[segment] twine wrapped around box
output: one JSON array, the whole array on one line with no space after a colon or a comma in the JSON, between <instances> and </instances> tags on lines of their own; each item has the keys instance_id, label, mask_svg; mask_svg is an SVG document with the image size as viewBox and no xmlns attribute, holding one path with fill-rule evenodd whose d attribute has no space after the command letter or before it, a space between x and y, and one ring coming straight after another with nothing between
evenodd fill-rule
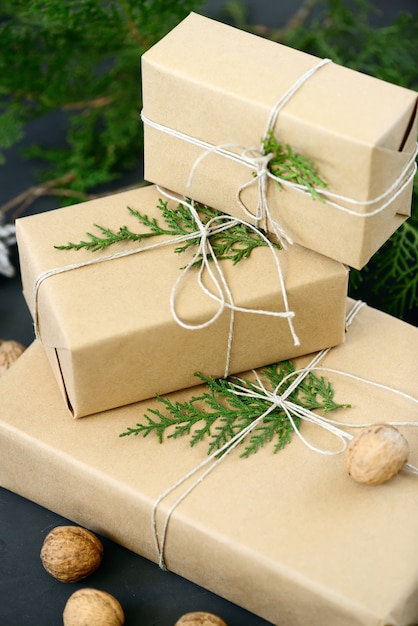
<instances>
[{"instance_id":1,"label":"twine wrapped around box","mask_svg":"<svg viewBox=\"0 0 418 626\"><path fill-rule=\"evenodd\" d=\"M295 245L282 251L253 225L248 228L229 216L218 216L210 227L214 237L199 232L189 208L164 199L161 189L153 185L19 220L17 226L24 295L70 413L77 418L199 384L193 373L198 370L222 378L227 370L232 374L341 343L344 338L345 303L348 271L343 265ZM63 232L66 240L79 241L98 220L108 226L98 238L105 242L100 252L91 252L91 245L62 244ZM219 214L209 206L196 206L202 223ZM189 263L196 251L199 256L193 270L181 271L180 267ZM228 339L232 325L234 338L228 367ZM187 329L188 324L202 327L197 333ZM212 259L209 243L218 257L219 265ZM199 245L206 247L206 262L198 249ZM182 242L175 238L180 234L190 238ZM184 355L181 367L177 365L180 352ZM296 339L289 330L294 324ZM184 251L181 262L176 252ZM107 250L111 239L116 245ZM149 253L138 256L146 248ZM218 282L216 287L210 271Z\"/></svg>"},{"instance_id":2,"label":"twine wrapped around box","mask_svg":"<svg viewBox=\"0 0 418 626\"><path fill-rule=\"evenodd\" d=\"M412 626L418 619L417 475L405 471L379 488L355 483L344 471L344 456L325 456L309 451L295 434L291 443L275 455L270 447L245 459L240 459L242 444L183 501L170 520L165 551L166 566L173 572L259 616L271 624L322 626L327 623L348 626ZM143 440L119 437L121 431L161 405L156 399L146 400L79 420L70 420L46 355L39 342L34 342L0 383L0 455L0 485L114 541L154 563L157 559L150 521L155 500L168 487L207 457L205 443L190 447L186 437L170 438L162 444L152 435ZM351 325L344 344L330 350L321 365L373 380L416 397L416 373L417 329L372 307L363 306ZM418 405L399 395L329 373L325 375L335 389L335 398L353 404L346 414L338 413L332 417L356 423L398 419L418 420ZM303 435L320 448L339 448L330 433L306 421L300 428ZM204 385L171 393L167 398L173 403L185 403L207 391ZM168 507L196 477L159 504L157 517L159 537ZM418 465L418 429L400 429L410 441L411 463ZM311 358L301 356L295 362L296 369L303 368ZM237 375L247 380L248 368Z\"/></svg>"},{"instance_id":3,"label":"twine wrapped around box","mask_svg":"<svg viewBox=\"0 0 418 626\"><path fill-rule=\"evenodd\" d=\"M261 226L283 241L289 240L360 270L410 215L416 153L417 97L414 91L255 35L202 16L192 13L141 57L142 77L144 137L144 176L146 180L176 191L203 203ZM314 164L306 178L299 176L305 160ZM276 153L270 162L269 151Z\"/></svg>"},{"instance_id":4,"label":"twine wrapped around box","mask_svg":"<svg viewBox=\"0 0 418 626\"><path fill-rule=\"evenodd\" d=\"M195 232L185 235L180 235L172 239L132 249L119 251L115 253L50 269L39 274L34 283L32 298L34 313L34 323L35 335L38 340L42 341L39 325L38 294L42 283L49 277L88 266L164 247L178 244L190 240L199 239L197 249L192 258L182 270L172 288L170 299L170 307L173 318L181 326L189 330L199 330L207 327L218 319L226 308L230 313L230 320L227 344L224 377L228 376L232 349L234 322L234 316L236 312L250 313L285 318L287 322L294 346L301 345L293 324L294 312L290 310L280 260L270 240L254 226L242 220L225 215L219 215L203 223L200 218L193 201L189 202L184 198L176 197L166 190L158 188L162 195L169 199L177 201L189 209L198 228ZM285 311L272 311L246 308L236 305L233 300L232 294L210 242L210 236L232 227L238 224L244 225L259 236L265 243L271 252L273 259L282 293ZM205 294L218 303L218 308L212 317L202 323L196 324L187 323L178 314L176 306L176 295L181 283L192 269L198 260L201 262L198 272L198 285ZM215 293L207 288L203 282L203 275L206 270L215 287ZM211 262L213 262L217 275L212 269Z\"/></svg>"},{"instance_id":5,"label":"twine wrapped around box","mask_svg":"<svg viewBox=\"0 0 418 626\"><path fill-rule=\"evenodd\" d=\"M252 398L261 397L271 403L269 408L248 426L244 428L218 449L213 452L204 460L169 487L155 500L152 512L151 523L154 542L160 568L167 570L164 555L170 518L174 511L189 494L255 429L276 407L280 407L285 413L295 433L299 438L310 450L326 456L333 456L346 452L347 442L353 439L353 435L342 428L365 428L372 425L368 423L355 424L333 420L319 415L287 399L300 384L310 372L317 371L329 372L353 379L357 382L386 390L403 397L417 404L418 399L410 395L388 386L340 370L318 366L320 362L332 348L321 351L313 357L306 367L296 370L290 374L286 375L272 392L266 389L256 371L252 371L257 382L251 390L242 379L236 378L232 386L236 395ZM294 417L313 423L337 437L341 442L341 447L336 450L319 448L308 441L299 430L295 422ZM183 485L188 480L203 471L178 497L167 511L160 538L157 527L157 511L160 504L165 498ZM347 315L346 322L347 331L358 313L365 304L357 300ZM387 422L389 426L418 427L418 422L398 421ZM404 469L418 476L418 467L406 462ZM280 394L280 388L288 380L295 376L295 380Z\"/></svg>"},{"instance_id":6,"label":"twine wrapped around box","mask_svg":"<svg viewBox=\"0 0 418 626\"><path fill-rule=\"evenodd\" d=\"M267 187L269 180L307 195L311 195L310 190L304 185L287 180L272 173L269 169L269 163L274 155L265 153L263 140L260 148L238 146L229 144L212 145L206 142L151 120L141 110L141 118L144 124L169 135L196 146L204 150L194 163L187 180L187 185L193 197L193 179L196 171L204 158L211 154L216 154L235 161L253 170L253 179L238 187L235 198L246 216L255 220L258 226L273 233L282 246L293 243L292 238L277 221L272 218L267 197ZM418 142L414 152L396 179L385 191L375 198L366 201L362 201L317 187L313 189L320 199L328 205L348 215L365 219L370 218L381 213L401 195L411 182L415 175L417 170L416 158L418 153ZM330 59L324 58L304 73L294 83L279 99L271 110L264 135L264 139L273 131L280 112L292 97L307 80L323 67L332 62ZM256 183L258 190L258 200L257 211L254 215L244 203L241 198L242 191ZM354 207L369 207L377 204L380 206L365 212L360 212ZM352 206L353 208L345 207L341 202Z\"/></svg>"}]
</instances>

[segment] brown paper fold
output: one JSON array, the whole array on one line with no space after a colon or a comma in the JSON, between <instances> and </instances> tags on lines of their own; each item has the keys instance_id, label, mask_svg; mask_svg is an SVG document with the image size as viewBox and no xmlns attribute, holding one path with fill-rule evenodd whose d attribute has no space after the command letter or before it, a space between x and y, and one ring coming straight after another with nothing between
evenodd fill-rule
<instances>
[{"instance_id":1,"label":"brown paper fold","mask_svg":"<svg viewBox=\"0 0 418 626\"><path fill-rule=\"evenodd\" d=\"M174 245L147 251L50 276L40 284L38 295L38 314L41 338L69 407L75 418L197 384L196 372L217 376L224 376L229 332L230 315L227 309L207 328L191 330L180 327L170 309L170 294L181 269L191 258L191 254L175 254ZM301 344L295 347L286 319L253 313L236 312L233 331L230 374L340 343L344 338L344 312L348 273L343 265L297 246L287 249L278 251L291 309L296 311L294 323ZM55 245L81 241L96 223L117 230L125 224L135 232L143 230L137 219L128 213L127 206L162 221L157 205L162 194L152 186L17 220L17 234L24 294L32 314L36 316L33 293L36 280L45 271L94 258L91 251L65 251L54 249ZM229 260L220 263L237 305L257 310L284 311L283 295L271 251L267 248L256 248L250 257L234 266ZM197 271L191 270L179 290L176 311L188 323L202 323L216 313L217 304L197 286ZM104 254L133 248L139 244L124 242L106 250ZM204 282L210 289L215 290L206 275ZM165 236L152 239L167 240L171 237Z\"/></svg>"},{"instance_id":2,"label":"brown paper fold","mask_svg":"<svg viewBox=\"0 0 418 626\"><path fill-rule=\"evenodd\" d=\"M193 13L142 56L143 112L146 119L216 147L225 146L234 153L251 148L259 149L271 110L278 100L319 59ZM331 192L362 202L372 200L386 191L398 177L416 150L417 122L417 93L335 64L327 64L307 80L281 110L273 132L280 142L290 144L294 150L312 159ZM268 198L271 215L297 243L354 267L361 268L411 213L412 178L399 196L374 217L361 217L349 215L299 192L280 189L270 179ZM236 198L237 189L253 178L253 171L244 165L209 151L195 169L196 160L205 153L204 149L145 123L145 178L236 216L243 216ZM241 196L251 214L257 213L257 190L255 184ZM377 208L382 204L352 206L339 202L362 215Z\"/></svg>"},{"instance_id":3,"label":"brown paper fold","mask_svg":"<svg viewBox=\"0 0 418 626\"><path fill-rule=\"evenodd\" d=\"M291 443L274 456L269 445L248 459L240 459L236 449L177 506L169 521L165 557L169 569L280 626L337 624L341 626L412 626L418 622L418 505L417 476L404 471L388 483L375 488L354 483L345 473L343 456L326 457L310 450L293 434ZM159 445L156 437L120 439L119 434L142 419L145 410L156 406L155 399L92 416L89 420L70 420L41 345L35 342L0 381L0 485L106 536L153 561L157 560L151 528L152 507L162 492L207 457L203 444L190 448L187 439L170 439ZM345 344L332 349L321 364L385 384L407 394L416 394L418 329L365 306L350 326ZM356 423L390 421L418 421L418 405L389 391L369 387L351 379L324 373L333 383L338 401L352 403L353 408L333 413L336 419ZM302 423L301 432L316 445L332 448L336 443L312 424ZM411 448L410 463L418 464L418 429L403 428ZM166 513L179 494L175 492L157 508L157 526L160 534ZM197 390L184 390L171 395L172 400L185 400ZM306 357L296 360L296 366L306 365Z\"/></svg>"}]
</instances>

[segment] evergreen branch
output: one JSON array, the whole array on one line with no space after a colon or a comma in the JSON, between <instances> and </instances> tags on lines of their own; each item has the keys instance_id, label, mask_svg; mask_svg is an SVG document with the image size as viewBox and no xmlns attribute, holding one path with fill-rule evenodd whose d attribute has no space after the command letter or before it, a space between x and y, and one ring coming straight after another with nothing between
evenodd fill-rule
<instances>
[{"instance_id":1,"label":"evergreen branch","mask_svg":"<svg viewBox=\"0 0 418 626\"><path fill-rule=\"evenodd\" d=\"M416 325L416 310L418 310L418 214L413 212L412 216L404 223L400 227L361 271L350 270L349 295L356 299L367 299L370 304L386 311L390 314L410 322Z\"/></svg>"},{"instance_id":2,"label":"evergreen branch","mask_svg":"<svg viewBox=\"0 0 418 626\"><path fill-rule=\"evenodd\" d=\"M7 158L1 130L10 119L7 142L16 145L28 121L59 111L66 111L65 116L59 116L65 139L62 150L50 150L43 139L24 155L28 159L41 159L47 166L45 179L59 178L71 170L76 174L69 187L75 192L72 199L65 197L63 204L71 204L80 198L79 193L100 192L99 186L137 168L140 150L143 145L142 131L137 112L141 107L141 95L138 89L138 57L200 4L200 0L183 0L177 3L172 0L150 0L144 3L133 0L116 0L107 4L97 0L5 0L1 3L0 38L0 119L0 157Z\"/></svg>"},{"instance_id":3,"label":"evergreen branch","mask_svg":"<svg viewBox=\"0 0 418 626\"><path fill-rule=\"evenodd\" d=\"M70 172L56 179L51 180L41 184L30 187L13 198L4 204L0 206L0 213L6 213L15 209L9 220L11 224L21 215L40 197L45 196L68 197L75 200L82 201L95 198L93 195L88 195L82 192L77 192L67 187L63 187L62 185L70 184L74 178L74 174Z\"/></svg>"},{"instance_id":4,"label":"evergreen branch","mask_svg":"<svg viewBox=\"0 0 418 626\"><path fill-rule=\"evenodd\" d=\"M272 407L268 397L249 397L236 394L234 384L238 382L243 387L251 391L259 391L253 381L234 377L217 379L197 373L196 375L206 386L203 392L184 402L174 402L168 397L156 396L163 409L148 409L144 416L144 422L128 428L119 436L140 435L144 437L154 433L161 444L166 439L189 436L191 446L204 441L208 441L208 454L214 453ZM274 442L274 454L290 442L293 427L282 407L274 407L245 440L241 457L246 458L255 453L267 444ZM318 409L324 414L334 410L351 406L337 403L334 399L334 390L330 383L310 372L289 396L289 400L309 410ZM281 383L281 395L289 386L294 378L284 379L295 371L292 360L267 366L261 373L273 390ZM297 427L301 419L294 417L294 421Z\"/></svg>"},{"instance_id":5,"label":"evergreen branch","mask_svg":"<svg viewBox=\"0 0 418 626\"><path fill-rule=\"evenodd\" d=\"M1 7L0 44L0 159L7 159L11 144L17 146L29 120L64 110L66 115L58 118L64 123L65 149L50 149L43 140L22 154L26 160L35 159L46 165L41 176L46 180L65 178L68 172L72 173L71 180L51 189L42 185L32 188L12 201L19 215L26 211L39 195L59 195L61 205L95 197L89 192L101 193L102 186L137 167L143 136L137 113L141 106L141 96L138 87L138 57L191 11L199 7L200 0L185 0L177 3L172 0L116 0L107 4L97 0L3 0ZM279 24L273 29L264 25L251 26L243 4L236 0L226 3L227 21L237 24L239 28L250 31L320 58L327 57L340 64L411 89L418 89L418 21L412 11L397 14L394 18L381 14L386 25L377 26L370 22L370 15L379 12L378 3L365 0L303 0L283 27ZM408 257L409 240L395 235L360 273L352 270L350 277L350 293L354 298L375 299L374 305L415 324L414 309L417 302L417 257L410 262L411 272L402 267L402 260ZM382 281L385 266L390 276L396 266L400 277ZM418 221L410 219L408 223L418 234ZM0 210L5 213L10 204L6 203ZM415 204L418 197L417 185L414 191ZM82 111L73 108L83 106Z\"/></svg>"},{"instance_id":6,"label":"evergreen branch","mask_svg":"<svg viewBox=\"0 0 418 626\"><path fill-rule=\"evenodd\" d=\"M321 195L316 191L316 187L320 187L325 188L327 185L316 172L315 166L311 159L305 156L295 153L289 144L284 145L279 143L274 136L273 132L269 131L266 136L262 141L263 150L265 154L272 154L273 156L269 162L269 169L273 175L288 181L304 186L309 192L313 199L324 201ZM281 186L279 181L277 181L278 186Z\"/></svg>"},{"instance_id":7,"label":"evergreen branch","mask_svg":"<svg viewBox=\"0 0 418 626\"><path fill-rule=\"evenodd\" d=\"M373 287L376 292L384 292L386 305L390 307L393 313L400 315L404 315L406 311L418 311L418 218L415 225L412 218L410 222L404 222L385 246L381 253L375 260Z\"/></svg>"},{"instance_id":8,"label":"evergreen branch","mask_svg":"<svg viewBox=\"0 0 418 626\"><path fill-rule=\"evenodd\" d=\"M125 225L114 231L109 228L94 224L99 233L86 232L87 238L76 243L70 242L64 245L58 245L54 248L61 250L77 250L84 249L94 252L103 250L114 244L126 241L139 242L152 237L164 235L173 237L192 235L199 232L196 221L188 208L181 204L175 209L170 209L167 202L159 199L158 207L165 225L162 225L156 217L151 218L137 210L127 207L130 214L137 219L146 230L142 232L134 232ZM209 241L218 260L230 260L235 264L244 259L248 258L253 250L258 247L264 247L268 245L265 239L261 237L257 230L242 223L236 223L227 229L209 234ZM218 211L203 205L196 204L195 207L203 224L214 218L223 215ZM181 253L198 243L199 239L198 235L187 240L175 249L175 253ZM199 257L194 265L199 267L203 259ZM280 249L279 244L273 243L273 247Z\"/></svg>"}]
</instances>

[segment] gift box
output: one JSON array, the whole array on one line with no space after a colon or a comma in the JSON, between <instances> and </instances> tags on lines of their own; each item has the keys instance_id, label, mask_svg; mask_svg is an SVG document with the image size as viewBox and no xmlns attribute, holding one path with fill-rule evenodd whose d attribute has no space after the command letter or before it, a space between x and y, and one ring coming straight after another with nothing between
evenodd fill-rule
<instances>
[{"instance_id":1,"label":"gift box","mask_svg":"<svg viewBox=\"0 0 418 626\"><path fill-rule=\"evenodd\" d=\"M158 559L152 522L154 518L159 541L165 525L164 564L170 570L242 606L276 625L293 626L335 624L346 626L411 626L418 622L418 554L417 475L405 469L384 485L372 486L354 482L345 471L343 454L326 455L309 448L294 433L289 443L275 455L269 445L247 458L241 458L242 445L229 452L180 502L179 498L190 485L194 477L164 498L160 497L208 457L204 441L190 448L188 437L164 438L161 444L154 433L145 438L118 436L161 405L157 398L99 414L85 420L70 420L41 345L35 341L0 381L0 485L111 539L157 563ZM366 306L359 310L348 329L345 344L331 349L319 364L335 371L322 373L332 383L336 400L352 407L331 412L337 423L361 424L388 421L418 423L418 405L407 396L416 393L418 329ZM299 433L317 447L328 451L340 448L330 433L313 423L302 422ZM398 427L409 441L411 464L418 464L418 429ZM166 396L175 404L201 392L201 386ZM296 358L295 367L305 367L310 358ZM357 377L376 383L372 387Z\"/></svg>"},{"instance_id":2,"label":"gift box","mask_svg":"<svg viewBox=\"0 0 418 626\"><path fill-rule=\"evenodd\" d=\"M293 49L196 14L191 14L142 56L142 71L145 173L146 180L162 185L231 214L263 224L273 234L280 228L295 242L360 270L410 214L417 130L417 93ZM280 144L311 160L326 188L318 188L324 201L312 198L304 183L290 185L285 173L279 171L280 185L269 170L264 158L267 150L259 148L270 129Z\"/></svg>"},{"instance_id":3,"label":"gift box","mask_svg":"<svg viewBox=\"0 0 418 626\"><path fill-rule=\"evenodd\" d=\"M97 237L106 237L94 224L117 231L123 225L133 232L150 232L127 207L167 228L159 204L160 198L169 210L177 208L178 203L164 198L156 187L151 186L17 220L17 235L24 294L70 411L76 418L197 384L196 372L223 377L227 362L229 374L340 343L344 338L344 314L348 271L343 265L297 246L281 251L268 246L254 248L249 256L234 264L230 259L209 263L201 276L197 268L181 269L193 263L195 246L178 255L174 250L185 242L165 233L139 242L123 240L102 251L55 249L59 245L88 239L86 231ZM212 279L218 267L222 273L218 281L225 299L223 303ZM221 277L226 281L234 305L248 310L231 310ZM285 294L292 318L276 316L285 310ZM296 334L292 336L291 323Z\"/></svg>"}]
</instances>

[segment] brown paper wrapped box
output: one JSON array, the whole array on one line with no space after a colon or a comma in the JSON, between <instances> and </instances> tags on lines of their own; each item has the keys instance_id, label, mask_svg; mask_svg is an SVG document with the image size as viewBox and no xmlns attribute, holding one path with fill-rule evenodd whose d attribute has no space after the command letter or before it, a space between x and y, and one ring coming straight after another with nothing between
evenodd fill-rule
<instances>
[{"instance_id":1,"label":"brown paper wrapped box","mask_svg":"<svg viewBox=\"0 0 418 626\"><path fill-rule=\"evenodd\" d=\"M165 548L166 568L240 605L278 626L411 626L418 623L418 476L404 471L382 486L366 486L354 482L345 472L343 455L325 456L310 450L294 434L289 445L275 455L269 445L247 459L241 459L236 448L177 506L169 520ZM152 508L160 494L208 456L204 443L191 448L188 438L169 439L160 444L156 436L119 438L119 434L143 419L144 411L158 405L154 399L78 420L69 418L42 347L36 341L0 381L0 485L103 535L153 561L157 561L151 526ZM418 329L368 307L362 308L350 326L345 344L330 350L321 365L366 378L416 396L418 340ZM334 419L356 423L390 421L418 421L418 406L403 396L325 371L324 376L333 382L337 401L351 403L353 408L334 412ZM303 423L300 430L312 443L325 448L337 448L330 436L313 424ZM410 464L418 465L418 429L402 428L410 446ZM157 509L157 527L160 535L166 514L182 490L161 501ZM170 399L182 401L197 392L196 388L171 394ZM305 365L308 359L301 357L295 363Z\"/></svg>"},{"instance_id":2,"label":"brown paper wrapped box","mask_svg":"<svg viewBox=\"0 0 418 626\"><path fill-rule=\"evenodd\" d=\"M229 332L230 313L226 309L209 327L193 330L182 327L174 318L170 306L171 290L183 267L192 257L191 249L179 255L174 252L175 244L49 276L39 285L37 315L34 306L34 286L39 276L51 269L76 263L173 238L160 235L142 243L120 242L102 253L80 250L56 250L53 246L79 241L98 224L117 230L125 224L135 232L147 230L126 210L128 206L165 225L157 205L161 195L155 186L135 190L18 220L17 235L24 293L33 316L39 318L40 334L69 407L76 418L197 384L196 372L217 376L224 376ZM294 325L301 344L295 347L286 318L236 311L233 331L229 373L234 373L340 343L344 338L344 311L347 288L347 269L343 265L297 246L276 252L281 264L290 308L295 311ZM257 310L282 311L285 305L271 249L261 247L252 251L251 256L235 265L230 261L222 261L221 265L236 305ZM184 321L194 324L203 323L216 313L218 304L202 292L197 283L198 270L190 270L177 292L176 312ZM211 281L204 275L205 286L214 291Z\"/></svg>"},{"instance_id":3,"label":"brown paper wrapped box","mask_svg":"<svg viewBox=\"0 0 418 626\"><path fill-rule=\"evenodd\" d=\"M304 72L314 67L319 60L315 57L195 14L191 14L142 56L143 114L144 124L145 178L233 215L244 216L236 197L239 188L253 180L253 184L241 192L241 199L250 214L257 214L257 185L253 175L257 166L243 164L241 156L250 149L259 150L273 106ZM333 200L357 214L353 216L289 187L279 189L274 180L267 182L267 197L271 215L297 243L354 267L360 269L410 214L414 156L417 133L417 93L331 63L320 69L301 86L280 112L274 128L275 137L282 143L291 145L294 151L312 159L330 192L357 201L359 205ZM392 193L380 202L364 204L384 194L405 169L409 178L396 200ZM365 213L379 210L388 202L388 206L373 216L364 218ZM213 148L219 148L230 155L218 154Z\"/></svg>"}]
</instances>

